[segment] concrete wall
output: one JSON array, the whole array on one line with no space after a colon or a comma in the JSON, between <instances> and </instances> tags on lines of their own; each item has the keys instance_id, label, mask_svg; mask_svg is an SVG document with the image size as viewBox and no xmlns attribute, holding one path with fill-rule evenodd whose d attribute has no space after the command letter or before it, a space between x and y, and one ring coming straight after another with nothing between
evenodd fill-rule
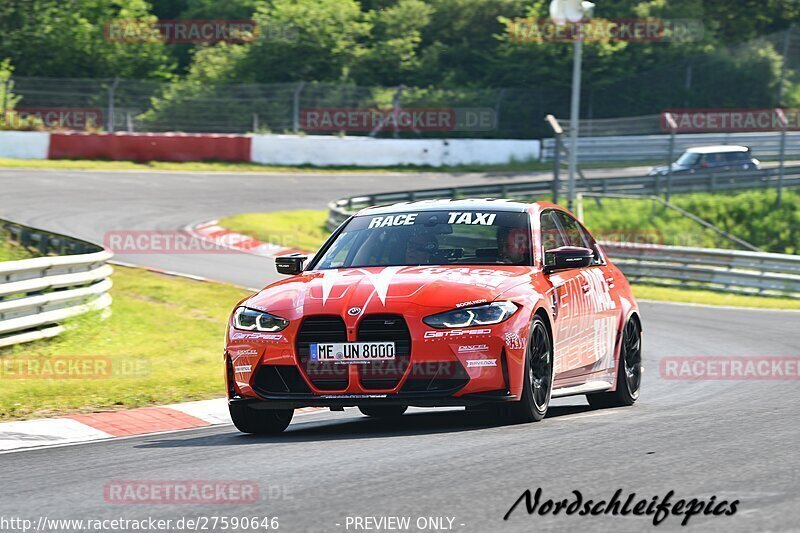
<instances>
[{"instance_id":1,"label":"concrete wall","mask_svg":"<svg viewBox=\"0 0 800 533\"><path fill-rule=\"evenodd\" d=\"M47 159L50 139L50 133L46 132L6 131L0 131L0 157L4 158L25 159Z\"/></svg>"},{"instance_id":2,"label":"concrete wall","mask_svg":"<svg viewBox=\"0 0 800 533\"><path fill-rule=\"evenodd\" d=\"M62 159L66 158L141 161L199 161L210 160L240 162L248 162L251 153L250 138L242 135L156 133L126 133L100 134L77 132L53 133L50 139L49 159Z\"/></svg>"},{"instance_id":3,"label":"concrete wall","mask_svg":"<svg viewBox=\"0 0 800 533\"><path fill-rule=\"evenodd\" d=\"M0 157L24 159L53 159L68 158L85 159L194 161L202 160L249 161L263 164L331 166L388 166L405 165L446 166L472 164L501 164L517 161L539 160L542 142L536 140L476 139L375 139L367 137L308 136L288 135L204 135L168 133L162 134L93 134L77 132L60 133L0 131Z\"/></svg>"},{"instance_id":4,"label":"concrete wall","mask_svg":"<svg viewBox=\"0 0 800 533\"><path fill-rule=\"evenodd\" d=\"M251 161L262 164L331 166L338 165L371 166L418 165L436 166L466 164L499 164L514 161L538 160L540 153L540 141L536 140L414 139L375 139L367 137L306 136L284 135L253 135Z\"/></svg>"}]
</instances>

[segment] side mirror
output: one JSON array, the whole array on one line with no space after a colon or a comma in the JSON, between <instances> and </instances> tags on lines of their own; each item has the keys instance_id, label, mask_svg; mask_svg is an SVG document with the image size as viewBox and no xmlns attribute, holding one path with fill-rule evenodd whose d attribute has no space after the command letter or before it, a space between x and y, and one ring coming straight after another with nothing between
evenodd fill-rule
<instances>
[{"instance_id":1,"label":"side mirror","mask_svg":"<svg viewBox=\"0 0 800 533\"><path fill-rule=\"evenodd\" d=\"M295 275L301 273L303 269L303 263L307 260L307 256L300 254L293 254L291 255L275 257L275 262L278 273L289 275Z\"/></svg>"},{"instance_id":2,"label":"side mirror","mask_svg":"<svg viewBox=\"0 0 800 533\"><path fill-rule=\"evenodd\" d=\"M544 262L545 273L549 273L558 270L587 267L591 264L594 258L594 252L589 248L564 246L562 247L545 251Z\"/></svg>"}]
</instances>

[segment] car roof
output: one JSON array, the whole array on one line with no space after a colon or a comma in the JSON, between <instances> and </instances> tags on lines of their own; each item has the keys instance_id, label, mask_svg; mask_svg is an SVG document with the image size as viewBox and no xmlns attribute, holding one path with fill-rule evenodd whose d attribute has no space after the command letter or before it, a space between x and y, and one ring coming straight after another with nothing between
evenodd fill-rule
<instances>
[{"instance_id":1,"label":"car roof","mask_svg":"<svg viewBox=\"0 0 800 533\"><path fill-rule=\"evenodd\" d=\"M479 210L513 212L526 212L535 205L511 200L488 198L472 198L468 199L443 199L425 200L410 202L402 202L390 205L365 208L357 213L355 216L385 214L413 211L460 210Z\"/></svg>"},{"instance_id":2,"label":"car roof","mask_svg":"<svg viewBox=\"0 0 800 533\"><path fill-rule=\"evenodd\" d=\"M749 151L750 147L739 145L712 145L708 146L690 147L685 151L689 152L702 154L715 153L744 152Z\"/></svg>"}]
</instances>

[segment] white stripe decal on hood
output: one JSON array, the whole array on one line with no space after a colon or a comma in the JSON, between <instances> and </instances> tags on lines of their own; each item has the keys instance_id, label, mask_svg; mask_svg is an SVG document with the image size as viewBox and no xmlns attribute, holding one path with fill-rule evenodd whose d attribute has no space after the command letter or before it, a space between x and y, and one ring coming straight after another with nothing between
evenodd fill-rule
<instances>
[{"instance_id":1,"label":"white stripe decal on hood","mask_svg":"<svg viewBox=\"0 0 800 533\"><path fill-rule=\"evenodd\" d=\"M364 269L353 269L365 277L373 286L379 298L384 306L390 284L395 275L406 266L393 266L385 268L376 274L370 272ZM346 274L337 269L324 272L321 282L322 294L322 304L324 305L329 297L333 286L346 278Z\"/></svg>"}]
</instances>

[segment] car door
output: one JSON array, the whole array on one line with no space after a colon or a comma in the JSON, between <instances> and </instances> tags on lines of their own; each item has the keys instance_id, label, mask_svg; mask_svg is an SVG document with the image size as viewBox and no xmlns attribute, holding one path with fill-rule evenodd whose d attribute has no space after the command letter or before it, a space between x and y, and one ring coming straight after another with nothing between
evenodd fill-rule
<instances>
[{"instance_id":1,"label":"car door","mask_svg":"<svg viewBox=\"0 0 800 533\"><path fill-rule=\"evenodd\" d=\"M595 257L593 265L583 271L583 275L589 282L592 288L588 294L592 295L592 304L595 316L594 329L595 339L593 347L595 364L587 369L590 373L614 368L614 351L617 339L618 330L621 320L621 311L622 307L619 291L615 290L615 284L623 275L621 271L608 263L603 251L594 238L583 225L579 225L583 240L587 243L587 247L595 251Z\"/></svg>"},{"instance_id":2,"label":"car door","mask_svg":"<svg viewBox=\"0 0 800 533\"><path fill-rule=\"evenodd\" d=\"M574 270L571 283L574 287L573 312L573 323L567 352L571 354L567 361L565 371L573 371L579 374L594 372L602 369L613 360L614 335L617 327L614 322L615 310L619 307L618 302L614 302L607 278L611 276L606 270L605 260L594 240L575 218L563 211L557 211L555 215L565 237L567 245L592 249L596 253L592 265Z\"/></svg>"},{"instance_id":3,"label":"car door","mask_svg":"<svg viewBox=\"0 0 800 533\"><path fill-rule=\"evenodd\" d=\"M554 378L568 378L581 367L584 340L582 322L587 314L586 301L583 295L585 285L580 268L574 268L555 271L547 275L551 286L548 296L552 303L554 320L553 329L555 359L554 364ZM559 222L556 210L547 210L541 213L540 221L542 250L542 258L545 251L570 245Z\"/></svg>"}]
</instances>

